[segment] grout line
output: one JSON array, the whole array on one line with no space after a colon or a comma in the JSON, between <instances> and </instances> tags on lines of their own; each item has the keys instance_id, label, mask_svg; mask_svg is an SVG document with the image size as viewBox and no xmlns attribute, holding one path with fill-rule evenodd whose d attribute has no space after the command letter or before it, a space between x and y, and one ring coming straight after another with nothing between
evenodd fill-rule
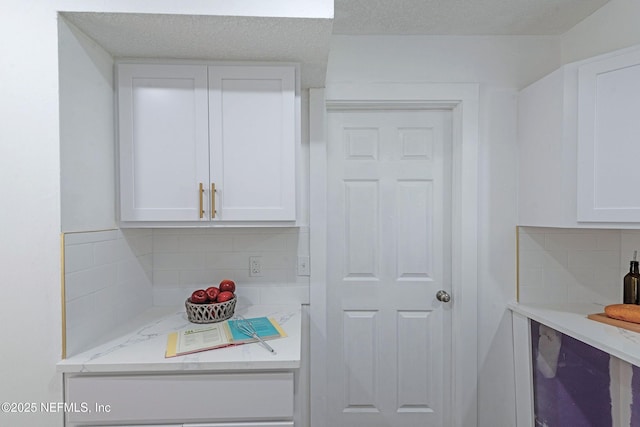
<instances>
[{"instance_id":1,"label":"grout line","mask_svg":"<svg viewBox=\"0 0 640 427\"><path fill-rule=\"evenodd\" d=\"M516 234L515 232L516 240L516 302L520 303L520 253L519 249L520 235L520 230L519 226L516 226Z\"/></svg>"},{"instance_id":2,"label":"grout line","mask_svg":"<svg viewBox=\"0 0 640 427\"><path fill-rule=\"evenodd\" d=\"M67 350L66 322L66 309L65 266L65 234L61 232L61 334L62 332L61 341L61 358L66 360Z\"/></svg>"}]
</instances>

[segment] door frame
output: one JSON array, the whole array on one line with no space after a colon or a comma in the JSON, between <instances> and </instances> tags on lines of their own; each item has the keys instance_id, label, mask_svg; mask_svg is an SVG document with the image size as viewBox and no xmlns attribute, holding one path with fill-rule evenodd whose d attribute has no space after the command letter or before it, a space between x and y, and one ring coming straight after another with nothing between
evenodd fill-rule
<instances>
[{"instance_id":1,"label":"door frame","mask_svg":"<svg viewBox=\"0 0 640 427\"><path fill-rule=\"evenodd\" d=\"M310 178L309 199L310 251L310 417L311 427L326 427L327 389L326 379L327 365L327 315L326 311L327 279L327 113L332 110L357 109L425 109L451 110L453 119L452 176L452 340L451 417L454 427L477 427L477 346L477 313L478 257L477 253L478 201L478 154L479 84L395 83L331 84L325 89L310 89L309 104L310 161L309 166Z\"/></svg>"}]
</instances>

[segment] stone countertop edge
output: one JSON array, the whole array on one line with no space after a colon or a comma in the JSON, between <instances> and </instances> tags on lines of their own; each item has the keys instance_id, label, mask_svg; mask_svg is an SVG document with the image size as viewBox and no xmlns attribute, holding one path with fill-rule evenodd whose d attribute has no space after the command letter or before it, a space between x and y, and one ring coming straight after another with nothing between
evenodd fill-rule
<instances>
[{"instance_id":1,"label":"stone countertop edge","mask_svg":"<svg viewBox=\"0 0 640 427\"><path fill-rule=\"evenodd\" d=\"M576 304L525 304L513 302L507 305L510 310L554 329L562 333L612 355L633 365L640 366L640 333L595 321L587 318L588 314L600 313L604 312L604 305L592 303Z\"/></svg>"},{"instance_id":2,"label":"stone countertop edge","mask_svg":"<svg viewBox=\"0 0 640 427\"><path fill-rule=\"evenodd\" d=\"M286 333L286 337L268 341L277 352L273 355L258 343L253 343L211 350L169 358L165 358L167 339L171 332L197 325L188 321L184 307L153 307L115 330L98 345L88 350L60 361L57 365L58 372L67 373L161 372L271 370L299 369L301 357L301 305L259 305L255 306L236 307L235 314L242 315L247 318L267 316L275 319Z\"/></svg>"}]
</instances>

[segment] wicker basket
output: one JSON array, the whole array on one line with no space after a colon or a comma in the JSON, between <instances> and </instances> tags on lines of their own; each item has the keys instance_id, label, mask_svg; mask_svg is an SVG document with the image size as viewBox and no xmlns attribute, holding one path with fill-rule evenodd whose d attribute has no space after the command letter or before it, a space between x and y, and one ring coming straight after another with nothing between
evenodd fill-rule
<instances>
[{"instance_id":1,"label":"wicker basket","mask_svg":"<svg viewBox=\"0 0 640 427\"><path fill-rule=\"evenodd\" d=\"M199 304L191 303L189 299L185 300L185 304L188 320L193 323L211 323L220 322L228 319L233 316L236 303L236 296L230 300L219 303L209 303Z\"/></svg>"}]
</instances>

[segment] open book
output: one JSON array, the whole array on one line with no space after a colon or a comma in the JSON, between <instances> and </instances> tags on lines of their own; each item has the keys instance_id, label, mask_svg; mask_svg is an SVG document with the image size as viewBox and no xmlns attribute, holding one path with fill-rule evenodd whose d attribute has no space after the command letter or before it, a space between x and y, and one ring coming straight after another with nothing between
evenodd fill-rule
<instances>
[{"instance_id":1,"label":"open book","mask_svg":"<svg viewBox=\"0 0 640 427\"><path fill-rule=\"evenodd\" d=\"M210 324L193 327L171 333L168 337L165 357L168 358L208 350L259 341L242 332L236 325L236 320L232 319L218 323ZM250 321L259 336L264 340L286 337L286 334L275 320L267 317L245 319Z\"/></svg>"}]
</instances>

